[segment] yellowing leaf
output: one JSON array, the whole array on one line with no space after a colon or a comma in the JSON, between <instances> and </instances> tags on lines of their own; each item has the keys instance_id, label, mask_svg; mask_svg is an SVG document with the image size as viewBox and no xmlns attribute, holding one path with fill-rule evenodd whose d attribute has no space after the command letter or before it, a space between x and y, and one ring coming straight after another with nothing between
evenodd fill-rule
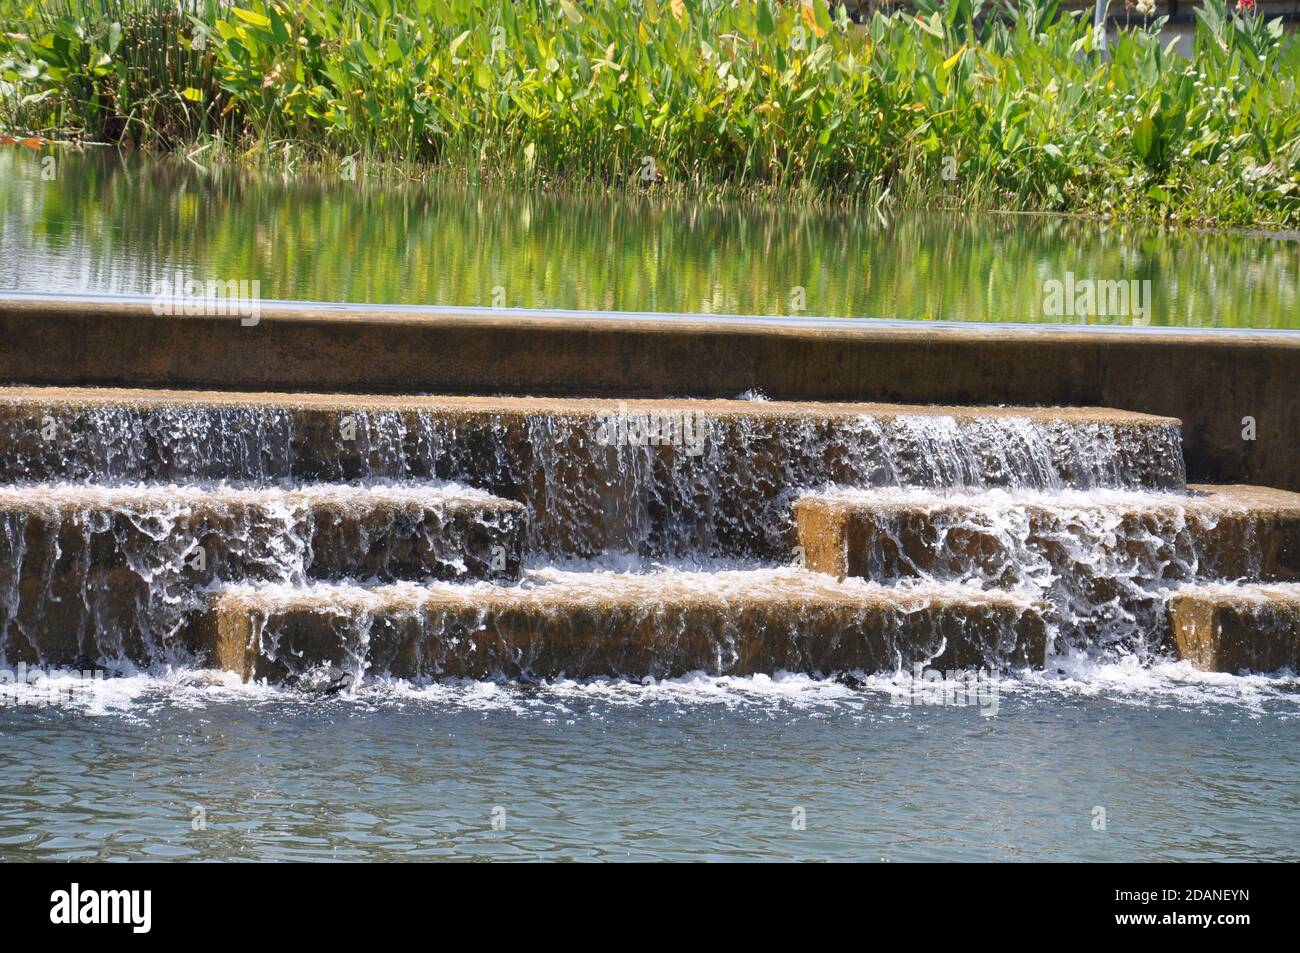
<instances>
[{"instance_id":1,"label":"yellowing leaf","mask_svg":"<svg viewBox=\"0 0 1300 953\"><path fill-rule=\"evenodd\" d=\"M817 0L801 0L801 15L804 25L818 37L825 35L825 31L818 22L816 7Z\"/></svg>"},{"instance_id":2,"label":"yellowing leaf","mask_svg":"<svg viewBox=\"0 0 1300 953\"><path fill-rule=\"evenodd\" d=\"M236 7L232 7L232 12L240 19L252 25L259 27L268 28L272 25L269 18L262 14Z\"/></svg>"},{"instance_id":3,"label":"yellowing leaf","mask_svg":"<svg viewBox=\"0 0 1300 953\"><path fill-rule=\"evenodd\" d=\"M182 96L186 99L193 102L201 102L203 98L203 95L201 91L193 87L186 87L182 92Z\"/></svg>"},{"instance_id":4,"label":"yellowing leaf","mask_svg":"<svg viewBox=\"0 0 1300 953\"><path fill-rule=\"evenodd\" d=\"M954 55L944 61L943 66L945 71L950 70L954 67L968 47L964 42L962 45Z\"/></svg>"},{"instance_id":5,"label":"yellowing leaf","mask_svg":"<svg viewBox=\"0 0 1300 953\"><path fill-rule=\"evenodd\" d=\"M915 22L926 32L933 36L940 38L944 37L942 21L937 10L930 19L919 16L915 16Z\"/></svg>"},{"instance_id":6,"label":"yellowing leaf","mask_svg":"<svg viewBox=\"0 0 1300 953\"><path fill-rule=\"evenodd\" d=\"M684 0L671 0L671 9L676 19L681 21L685 15L685 9Z\"/></svg>"}]
</instances>

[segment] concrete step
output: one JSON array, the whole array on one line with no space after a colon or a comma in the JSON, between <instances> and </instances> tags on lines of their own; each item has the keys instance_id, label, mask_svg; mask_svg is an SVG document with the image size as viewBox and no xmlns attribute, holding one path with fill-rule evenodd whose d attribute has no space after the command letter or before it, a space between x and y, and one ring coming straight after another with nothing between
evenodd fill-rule
<instances>
[{"instance_id":1,"label":"concrete step","mask_svg":"<svg viewBox=\"0 0 1300 953\"><path fill-rule=\"evenodd\" d=\"M0 479L75 479L95 482L213 480L252 481L436 478L458 480L525 503L530 514L529 548L549 555L586 556L618 550L654 557L752 557L774 561L790 560L795 542L790 505L799 490L823 485L1084 488L1103 486L1178 488L1185 483L1179 425L1175 419L1102 409L915 406L746 400L632 400L464 397L409 397L0 387Z\"/></svg>"},{"instance_id":2,"label":"concrete step","mask_svg":"<svg viewBox=\"0 0 1300 953\"><path fill-rule=\"evenodd\" d=\"M974 582L996 588L1025 587L1043 594L1064 634L1079 643L1147 637L1161 628L1162 588L1205 579L1300 580L1300 494L1260 487L1191 485L1185 493L1104 490L1051 492L1027 491L946 494L924 490L840 490L803 496L795 505L798 534L808 568L838 576L862 577L884 583L919 577Z\"/></svg>"},{"instance_id":3,"label":"concrete step","mask_svg":"<svg viewBox=\"0 0 1300 953\"><path fill-rule=\"evenodd\" d=\"M1300 491L1300 387L1300 336L1266 329L991 325L977 323L596 312L261 301L257 326L247 327L240 315L155 316L156 298L53 296L0 292L0 381L36 384L383 392L730 396L756 388L790 400L909 400L917 403L1043 405L1070 403L1130 408L1183 419L1188 467L1204 481L1260 483ZM1258 421L1257 440L1242 440L1243 413Z\"/></svg>"},{"instance_id":4,"label":"concrete step","mask_svg":"<svg viewBox=\"0 0 1300 953\"><path fill-rule=\"evenodd\" d=\"M1300 584L1219 584L1182 590L1169 598L1168 609L1172 640L1179 655L1201 670L1235 674L1247 670L1262 673L1283 669L1300 670Z\"/></svg>"},{"instance_id":5,"label":"concrete step","mask_svg":"<svg viewBox=\"0 0 1300 953\"><path fill-rule=\"evenodd\" d=\"M798 535L809 568L839 576L861 576L883 582L924 575L945 578L979 575L1004 584L1013 581L1008 575L1030 570L1037 554L1049 560L1058 572L1067 572L1099 551L1138 564L1154 583L1198 578L1300 579L1300 494L1263 487L1190 485L1184 493L1109 491L945 493L923 490L835 490L804 495L795 504Z\"/></svg>"},{"instance_id":6,"label":"concrete step","mask_svg":"<svg viewBox=\"0 0 1300 953\"><path fill-rule=\"evenodd\" d=\"M195 637L211 647L215 663L248 679L293 680L314 672L383 673L403 677L506 677L674 676L697 670L718 674L889 670L925 661L939 668L1043 664L1045 637L1038 605L1015 594L983 593L956 586L888 588L788 568L708 573L668 570L645 575L598 572L532 571L520 585L398 585L370 588L336 585L233 587L218 595Z\"/></svg>"},{"instance_id":7,"label":"concrete step","mask_svg":"<svg viewBox=\"0 0 1300 953\"><path fill-rule=\"evenodd\" d=\"M518 579L526 520L522 505L465 487L439 484L309 485L291 489L144 485L113 487L49 484L0 487L0 659L63 665L84 657L125 657L146 661L162 658L189 612L207 604L207 588L237 580L301 584L310 579Z\"/></svg>"}]
</instances>

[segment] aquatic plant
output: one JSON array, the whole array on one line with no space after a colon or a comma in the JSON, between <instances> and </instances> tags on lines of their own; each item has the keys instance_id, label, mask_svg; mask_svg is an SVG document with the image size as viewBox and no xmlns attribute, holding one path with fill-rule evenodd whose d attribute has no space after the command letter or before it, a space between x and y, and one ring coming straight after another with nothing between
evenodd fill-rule
<instances>
[{"instance_id":1,"label":"aquatic plant","mask_svg":"<svg viewBox=\"0 0 1300 953\"><path fill-rule=\"evenodd\" d=\"M1159 19L1121 29L1102 57L1087 19L1045 0L987 6L979 0L919 0L913 13L875 11L862 25L820 1L630 0L596 3L489 0L243 0L235 7L208 0L51 0L24 5L0 0L7 28L0 42L0 122L18 131L172 146L214 136L254 158L308 155L542 182L685 190L733 188L863 202L1081 211L1113 216L1285 226L1300 222L1300 43L1247 8L1211 0L1202 7L1188 56L1161 44Z\"/></svg>"}]
</instances>

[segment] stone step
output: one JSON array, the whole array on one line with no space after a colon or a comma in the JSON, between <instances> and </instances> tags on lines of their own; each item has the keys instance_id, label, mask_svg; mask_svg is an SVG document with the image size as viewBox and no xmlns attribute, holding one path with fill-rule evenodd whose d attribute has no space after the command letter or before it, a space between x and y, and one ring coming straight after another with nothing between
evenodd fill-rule
<instances>
[{"instance_id":1,"label":"stone step","mask_svg":"<svg viewBox=\"0 0 1300 953\"><path fill-rule=\"evenodd\" d=\"M1027 587L1044 595L1066 636L1081 642L1150 637L1161 628L1162 588L1207 579L1300 580L1300 494L1260 487L1192 485L1183 493L1106 490L1050 492L1026 491L946 494L927 490L840 490L804 496L795 503L798 536L808 568L838 576L862 577L883 583L918 577L970 581L997 588Z\"/></svg>"},{"instance_id":2,"label":"stone step","mask_svg":"<svg viewBox=\"0 0 1300 953\"><path fill-rule=\"evenodd\" d=\"M416 397L0 387L0 479L74 479L95 482L217 480L245 481L439 478L457 480L523 502L529 510L529 549L555 556L588 556L617 550L652 557L747 557L787 562L795 544L790 505L799 489L825 485L1086 488L1109 486L1179 488L1185 483L1179 425L1176 419L1103 409L922 406L746 400L628 400L483 397Z\"/></svg>"},{"instance_id":3,"label":"stone step","mask_svg":"<svg viewBox=\"0 0 1300 953\"><path fill-rule=\"evenodd\" d=\"M58 664L102 656L149 661L163 657L189 612L208 604L204 589L229 582L258 581L300 584L310 579L518 579L526 520L522 505L454 484L407 484L383 485L309 485L291 489L147 485L113 487L55 484L0 487L0 659Z\"/></svg>"},{"instance_id":4,"label":"stone step","mask_svg":"<svg viewBox=\"0 0 1300 953\"><path fill-rule=\"evenodd\" d=\"M1300 579L1300 494L1263 487L1192 485L1184 492L1129 492L1125 491L944 493L925 490L838 490L804 495L795 504L798 535L808 568L838 576L861 576L883 582L923 575L946 578L977 574L1008 584L1007 574L1030 570L1037 555L1052 561L1057 571L1069 571L1072 562L1102 551L1138 563L1153 582L1208 578Z\"/></svg>"},{"instance_id":5,"label":"stone step","mask_svg":"<svg viewBox=\"0 0 1300 953\"><path fill-rule=\"evenodd\" d=\"M248 679L293 680L317 673L381 673L402 677L509 677L674 676L697 670L718 674L892 670L922 661L941 668L1043 664L1045 637L1038 605L1018 595L982 592L955 586L888 588L786 568L719 572L662 571L645 575L601 572L530 571L519 585L466 584L396 585L371 588L338 585L233 587L220 594L196 630L195 641L211 646L215 663Z\"/></svg>"},{"instance_id":6,"label":"stone step","mask_svg":"<svg viewBox=\"0 0 1300 953\"><path fill-rule=\"evenodd\" d=\"M1189 661L1200 670L1236 674L1246 670L1262 673L1283 669L1300 670L1300 584L1221 584L1185 589L1171 596L1168 603L1169 621L1173 643L1180 657Z\"/></svg>"}]
</instances>

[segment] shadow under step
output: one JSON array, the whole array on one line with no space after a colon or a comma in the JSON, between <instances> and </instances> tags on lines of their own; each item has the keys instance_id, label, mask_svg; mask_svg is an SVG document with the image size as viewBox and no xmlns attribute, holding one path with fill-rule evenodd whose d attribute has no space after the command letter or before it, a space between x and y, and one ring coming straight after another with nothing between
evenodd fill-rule
<instances>
[{"instance_id":1,"label":"shadow under step","mask_svg":"<svg viewBox=\"0 0 1300 953\"><path fill-rule=\"evenodd\" d=\"M1247 670L1262 673L1281 669L1300 670L1300 584L1219 584L1186 589L1172 595L1167 603L1173 642L1180 657L1189 661L1200 670L1235 674Z\"/></svg>"},{"instance_id":2,"label":"shadow under step","mask_svg":"<svg viewBox=\"0 0 1300 953\"><path fill-rule=\"evenodd\" d=\"M383 396L0 387L0 479L73 479L93 481L452 479L525 503L530 514L529 549L557 556L589 556L617 550L655 557L751 557L784 563L795 543L790 504L797 489L836 483L847 485L1182 488L1185 477L1178 420L1108 409L923 406L750 400L635 400L496 397Z\"/></svg>"},{"instance_id":3,"label":"shadow under step","mask_svg":"<svg viewBox=\"0 0 1300 953\"><path fill-rule=\"evenodd\" d=\"M465 487L437 484L309 485L291 489L140 485L119 487L40 484L0 488L0 656L9 660L65 664L87 657L123 657L150 662L162 656L188 613L207 605L206 588L234 582L261 581L300 584L310 579L518 579L520 572L526 516L522 505Z\"/></svg>"},{"instance_id":4,"label":"shadow under step","mask_svg":"<svg viewBox=\"0 0 1300 953\"><path fill-rule=\"evenodd\" d=\"M787 671L822 673L858 670L888 670L924 661L942 668L1043 664L1045 636L1037 605L1011 594L981 593L955 587L884 588L787 568L707 573L678 571L637 574L532 570L518 586L430 584L384 586L234 587L217 596L200 632L217 665L250 679L289 680L317 668L408 677L670 677L693 671L741 675Z\"/></svg>"}]
</instances>

